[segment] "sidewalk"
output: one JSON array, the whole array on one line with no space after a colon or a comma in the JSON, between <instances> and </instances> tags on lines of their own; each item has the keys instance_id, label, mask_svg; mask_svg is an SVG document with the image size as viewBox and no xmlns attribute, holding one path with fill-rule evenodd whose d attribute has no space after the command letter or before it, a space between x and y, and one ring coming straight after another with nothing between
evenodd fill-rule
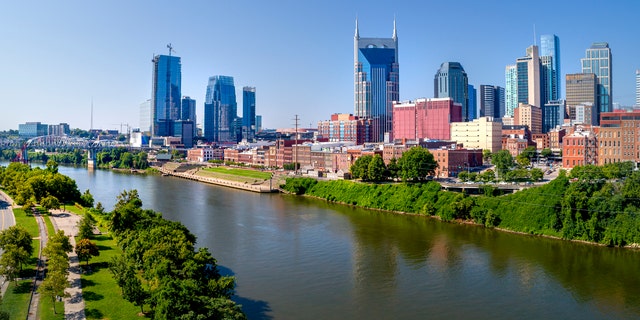
<instances>
[{"instance_id":1,"label":"sidewalk","mask_svg":"<svg viewBox=\"0 0 640 320\"><path fill-rule=\"evenodd\" d=\"M75 252L68 253L70 265L68 279L72 286L65 291L70 295L64 298L65 319L82 320L86 319L85 312L84 314L85 304L82 295L81 280L80 282L81 272L78 258ZM75 247L75 236L78 232L77 227L77 223L81 218L80 216L59 210L52 210L51 219L55 230L63 230L65 234L70 237L70 242L73 247Z\"/></svg>"}]
</instances>

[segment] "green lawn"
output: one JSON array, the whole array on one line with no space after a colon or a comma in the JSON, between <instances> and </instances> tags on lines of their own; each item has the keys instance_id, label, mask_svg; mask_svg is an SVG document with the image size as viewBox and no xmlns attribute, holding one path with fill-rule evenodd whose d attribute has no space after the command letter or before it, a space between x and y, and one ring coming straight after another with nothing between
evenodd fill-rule
<instances>
[{"instance_id":1,"label":"green lawn","mask_svg":"<svg viewBox=\"0 0 640 320\"><path fill-rule=\"evenodd\" d=\"M209 168L205 168L198 173L204 176L209 176L224 179L246 182L253 182L256 180L262 181L267 180L271 178L271 172L265 172L261 171L244 169L221 167L211 167Z\"/></svg>"},{"instance_id":2,"label":"green lawn","mask_svg":"<svg viewBox=\"0 0 640 320\"><path fill-rule=\"evenodd\" d=\"M32 284L39 252L39 240L35 239L31 241L34 249L32 257L28 265L23 266L23 270L19 276L23 279L15 283L11 283L6 291L2 301L1 309L10 313L12 319L23 319L27 316ZM27 215L23 209L13 209L16 221L16 225L21 225L34 237L39 237L38 225L33 215Z\"/></svg>"},{"instance_id":3,"label":"green lawn","mask_svg":"<svg viewBox=\"0 0 640 320\"><path fill-rule=\"evenodd\" d=\"M55 304L56 312L54 315L53 304L52 300L48 297L41 296L39 305L38 310L38 319L43 320L65 320L64 311L64 301L56 301Z\"/></svg>"},{"instance_id":4,"label":"green lawn","mask_svg":"<svg viewBox=\"0 0 640 320\"><path fill-rule=\"evenodd\" d=\"M53 235L55 232L55 230L53 224L51 220L51 217L47 215L47 216L44 217L45 224L47 229L47 232L49 236Z\"/></svg>"},{"instance_id":5,"label":"green lawn","mask_svg":"<svg viewBox=\"0 0 640 320\"><path fill-rule=\"evenodd\" d=\"M92 241L96 242L100 250L100 255L90 260L91 273L83 274L81 278L82 283L83 297L85 301L85 312L87 319L142 319L138 315L140 308L123 299L121 295L121 290L113 278L108 268L108 264L112 257L122 254L122 252L110 235L99 235L93 237ZM85 263L80 264L84 267Z\"/></svg>"}]
</instances>

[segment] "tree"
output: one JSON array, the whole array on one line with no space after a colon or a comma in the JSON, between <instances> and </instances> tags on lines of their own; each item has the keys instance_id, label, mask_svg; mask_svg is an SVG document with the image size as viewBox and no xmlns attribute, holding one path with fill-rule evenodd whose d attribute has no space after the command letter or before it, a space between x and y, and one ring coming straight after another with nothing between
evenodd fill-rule
<instances>
[{"instance_id":1,"label":"tree","mask_svg":"<svg viewBox=\"0 0 640 320\"><path fill-rule=\"evenodd\" d=\"M54 310L54 314L57 314L56 305L56 298L59 296L68 296L69 294L64 291L68 287L69 283L67 279L67 274L59 271L52 271L50 270L38 289L39 293L47 297L50 297L53 305Z\"/></svg>"},{"instance_id":2,"label":"tree","mask_svg":"<svg viewBox=\"0 0 640 320\"><path fill-rule=\"evenodd\" d=\"M373 181L378 181L383 180L386 167L382 158L380 155L375 155L371 160L368 165L368 166L367 170L369 179Z\"/></svg>"},{"instance_id":3,"label":"tree","mask_svg":"<svg viewBox=\"0 0 640 320\"><path fill-rule=\"evenodd\" d=\"M55 209L59 209L61 205L60 202L55 196L49 195L41 200L40 202L41 206L47 210L48 211Z\"/></svg>"},{"instance_id":4,"label":"tree","mask_svg":"<svg viewBox=\"0 0 640 320\"><path fill-rule=\"evenodd\" d=\"M483 152L483 161L485 162L489 162L491 159L492 154L490 150L486 149L484 149Z\"/></svg>"},{"instance_id":5,"label":"tree","mask_svg":"<svg viewBox=\"0 0 640 320\"><path fill-rule=\"evenodd\" d=\"M535 181L539 181L543 179L544 174L542 170L538 168L534 168L530 170L530 175L532 180Z\"/></svg>"},{"instance_id":6,"label":"tree","mask_svg":"<svg viewBox=\"0 0 640 320\"><path fill-rule=\"evenodd\" d=\"M52 173L58 173L58 164L56 161L52 160L48 160L46 163L46 170Z\"/></svg>"},{"instance_id":7,"label":"tree","mask_svg":"<svg viewBox=\"0 0 640 320\"><path fill-rule=\"evenodd\" d=\"M86 261L86 265L88 265L90 259L95 256L99 256L99 250L97 245L93 242L88 239L82 239L77 242L75 247L75 251L80 261Z\"/></svg>"},{"instance_id":8,"label":"tree","mask_svg":"<svg viewBox=\"0 0 640 320\"><path fill-rule=\"evenodd\" d=\"M88 188L82 195L81 198L82 205L89 208L93 207L94 203L94 198L90 192Z\"/></svg>"},{"instance_id":9,"label":"tree","mask_svg":"<svg viewBox=\"0 0 640 320\"><path fill-rule=\"evenodd\" d=\"M359 178L365 181L370 179L369 178L368 172L369 164L373 158L371 155L365 155L358 158L351 167L350 170L352 174L353 178L357 179Z\"/></svg>"},{"instance_id":10,"label":"tree","mask_svg":"<svg viewBox=\"0 0 640 320\"><path fill-rule=\"evenodd\" d=\"M493 170L489 169L487 170L486 170L479 175L479 179L484 182L491 182L495 180L495 173Z\"/></svg>"},{"instance_id":11,"label":"tree","mask_svg":"<svg viewBox=\"0 0 640 320\"><path fill-rule=\"evenodd\" d=\"M547 158L552 155L552 151L548 148L544 148L541 152L541 156Z\"/></svg>"},{"instance_id":12,"label":"tree","mask_svg":"<svg viewBox=\"0 0 640 320\"><path fill-rule=\"evenodd\" d=\"M459 178L461 182L467 182L469 179L469 172L465 171L463 171L458 174L458 178Z\"/></svg>"},{"instance_id":13,"label":"tree","mask_svg":"<svg viewBox=\"0 0 640 320\"><path fill-rule=\"evenodd\" d=\"M521 154L516 157L516 161L519 167L522 168L528 167L531 163L528 157L527 157L523 154Z\"/></svg>"},{"instance_id":14,"label":"tree","mask_svg":"<svg viewBox=\"0 0 640 320\"><path fill-rule=\"evenodd\" d=\"M502 179L506 173L513 165L513 158L511 154L510 154L508 150L500 150L492 156L491 160L492 164L496 167L498 174Z\"/></svg>"},{"instance_id":15,"label":"tree","mask_svg":"<svg viewBox=\"0 0 640 320\"><path fill-rule=\"evenodd\" d=\"M397 163L397 159L395 157L391 159L388 166L387 167L386 176L391 179L394 180L398 177L399 168Z\"/></svg>"},{"instance_id":16,"label":"tree","mask_svg":"<svg viewBox=\"0 0 640 320\"><path fill-rule=\"evenodd\" d=\"M405 181L412 180L423 180L429 175L433 175L438 165L433 156L428 150L421 147L413 147L404 153L398 161L398 164L400 168L400 172L399 176Z\"/></svg>"},{"instance_id":17,"label":"tree","mask_svg":"<svg viewBox=\"0 0 640 320\"><path fill-rule=\"evenodd\" d=\"M93 231L95 226L95 221L93 217L90 213L85 213L82 218L78 221L77 228L78 226L78 237L81 239L88 239L93 235Z\"/></svg>"},{"instance_id":18,"label":"tree","mask_svg":"<svg viewBox=\"0 0 640 320\"><path fill-rule=\"evenodd\" d=\"M16 246L15 244L8 244L3 248L4 252L0 258L0 275L4 276L8 281L13 281L17 279L21 270L23 265L27 263L31 256L24 248Z\"/></svg>"},{"instance_id":19,"label":"tree","mask_svg":"<svg viewBox=\"0 0 640 320\"><path fill-rule=\"evenodd\" d=\"M23 248L30 257L33 252L32 238L28 231L23 227L19 225L15 225L0 232L0 248L7 251L7 246L12 244L19 248Z\"/></svg>"}]
</instances>

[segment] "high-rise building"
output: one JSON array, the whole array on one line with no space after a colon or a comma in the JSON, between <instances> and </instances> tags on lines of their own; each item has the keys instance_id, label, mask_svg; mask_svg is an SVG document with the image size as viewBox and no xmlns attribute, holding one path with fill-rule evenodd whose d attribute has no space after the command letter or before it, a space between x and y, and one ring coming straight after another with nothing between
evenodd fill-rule
<instances>
[{"instance_id":1,"label":"high-rise building","mask_svg":"<svg viewBox=\"0 0 640 320\"><path fill-rule=\"evenodd\" d=\"M243 106L242 137L248 141L252 141L254 139L256 131L256 99L255 94L256 92L255 87L249 87L245 86L243 89Z\"/></svg>"},{"instance_id":2,"label":"high-rise building","mask_svg":"<svg viewBox=\"0 0 640 320\"><path fill-rule=\"evenodd\" d=\"M585 58L581 59L582 67L582 73L592 73L596 75L597 85L597 98L596 105L599 113L606 112L610 112L613 110L612 77L612 57L611 50L607 42L602 42L600 43L593 43L591 47L586 50Z\"/></svg>"},{"instance_id":3,"label":"high-rise building","mask_svg":"<svg viewBox=\"0 0 640 320\"><path fill-rule=\"evenodd\" d=\"M331 114L331 120L319 121L318 124L318 134L332 142L339 141L353 141L359 145L365 143L369 138L371 131L371 120L364 120L350 114Z\"/></svg>"},{"instance_id":4,"label":"high-rise building","mask_svg":"<svg viewBox=\"0 0 640 320\"><path fill-rule=\"evenodd\" d=\"M354 115L362 119L371 119L373 123L372 142L385 141L385 134L391 139L393 124L392 116L393 112L393 101L399 101L399 75L398 52L398 41L395 20L392 38L361 38L359 34L358 23L356 19L356 27L354 39Z\"/></svg>"},{"instance_id":5,"label":"high-rise building","mask_svg":"<svg viewBox=\"0 0 640 320\"><path fill-rule=\"evenodd\" d=\"M500 119L504 116L505 112L505 89L501 87L497 86L487 85L480 85L480 108L479 117L491 117L495 119Z\"/></svg>"},{"instance_id":6,"label":"high-rise building","mask_svg":"<svg viewBox=\"0 0 640 320\"><path fill-rule=\"evenodd\" d=\"M235 131L235 125L234 121L237 116L237 107L234 82L233 77L220 75L210 77L206 91L204 115L204 133L205 139L210 142L233 142L237 140L237 134Z\"/></svg>"},{"instance_id":7,"label":"high-rise building","mask_svg":"<svg viewBox=\"0 0 640 320\"><path fill-rule=\"evenodd\" d=\"M640 106L640 70L636 70L636 95L635 106Z\"/></svg>"},{"instance_id":8,"label":"high-rise building","mask_svg":"<svg viewBox=\"0 0 640 320\"><path fill-rule=\"evenodd\" d=\"M513 111L518 105L518 82L516 65L508 65L505 69L505 110L501 117L508 116L513 116Z\"/></svg>"},{"instance_id":9,"label":"high-rise building","mask_svg":"<svg viewBox=\"0 0 640 320\"><path fill-rule=\"evenodd\" d=\"M468 77L462 66L459 62L443 62L434 77L434 98L445 98L450 97L456 102L462 104L462 120L467 122L469 118L468 101Z\"/></svg>"},{"instance_id":10,"label":"high-rise building","mask_svg":"<svg viewBox=\"0 0 640 320\"><path fill-rule=\"evenodd\" d=\"M478 118L477 97L477 91L473 85L468 85L468 97L467 102L469 118L468 121L472 121L474 119Z\"/></svg>"},{"instance_id":11,"label":"high-rise building","mask_svg":"<svg viewBox=\"0 0 640 320\"><path fill-rule=\"evenodd\" d=\"M151 123L153 136L171 136L171 121L179 119L181 90L181 64L180 57L161 55L157 55L152 59L153 65L153 80L151 105L153 118Z\"/></svg>"},{"instance_id":12,"label":"high-rise building","mask_svg":"<svg viewBox=\"0 0 640 320\"><path fill-rule=\"evenodd\" d=\"M533 45L526 49L526 56L517 59L515 65L507 66L505 74L506 90L506 105L505 116L513 116L514 109L518 107L519 103L530 104L539 107L542 105L540 65L540 59L537 46Z\"/></svg>"},{"instance_id":13,"label":"high-rise building","mask_svg":"<svg viewBox=\"0 0 640 320\"><path fill-rule=\"evenodd\" d=\"M197 136L196 117L196 100L192 99L188 96L183 96L182 99L181 105L180 120L193 122L193 137Z\"/></svg>"},{"instance_id":14,"label":"high-rise building","mask_svg":"<svg viewBox=\"0 0 640 320\"><path fill-rule=\"evenodd\" d=\"M544 81L544 95L546 102L560 99L561 89L561 73L560 60L560 42L558 36L551 34L541 36L540 56L543 67L547 69L543 71L543 76L549 80ZM547 58L541 58L543 57L551 57L551 61Z\"/></svg>"},{"instance_id":15,"label":"high-rise building","mask_svg":"<svg viewBox=\"0 0 640 320\"><path fill-rule=\"evenodd\" d=\"M555 101L550 101L545 104L542 109L542 133L547 133L558 126L562 125L564 121L565 109L565 100L557 100Z\"/></svg>"},{"instance_id":16,"label":"high-rise building","mask_svg":"<svg viewBox=\"0 0 640 320\"><path fill-rule=\"evenodd\" d=\"M151 105L151 100L149 99L144 102L140 104L140 122L139 126L140 130L143 134L150 135L152 126L153 117Z\"/></svg>"},{"instance_id":17,"label":"high-rise building","mask_svg":"<svg viewBox=\"0 0 640 320\"><path fill-rule=\"evenodd\" d=\"M262 115L256 115L256 132L258 132L262 131Z\"/></svg>"},{"instance_id":18,"label":"high-rise building","mask_svg":"<svg viewBox=\"0 0 640 320\"><path fill-rule=\"evenodd\" d=\"M566 114L568 115L568 119L574 120L576 119L575 112L575 107L579 105L590 104L597 107L597 82L596 75L592 73L579 73L575 74L566 74ZM596 118L599 118L596 113Z\"/></svg>"},{"instance_id":19,"label":"high-rise building","mask_svg":"<svg viewBox=\"0 0 640 320\"><path fill-rule=\"evenodd\" d=\"M41 136L46 136L48 133L48 124L43 124L39 122L27 122L24 124L19 124L19 137L27 139L36 137Z\"/></svg>"}]
</instances>

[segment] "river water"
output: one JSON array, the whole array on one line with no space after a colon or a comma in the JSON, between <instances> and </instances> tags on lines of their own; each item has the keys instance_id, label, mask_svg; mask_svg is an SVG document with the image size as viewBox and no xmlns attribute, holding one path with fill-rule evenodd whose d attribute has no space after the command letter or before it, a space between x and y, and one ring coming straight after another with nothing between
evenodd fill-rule
<instances>
[{"instance_id":1,"label":"river water","mask_svg":"<svg viewBox=\"0 0 640 320\"><path fill-rule=\"evenodd\" d=\"M557 240L499 232L474 226L450 224L423 217L398 215L343 206L301 197L275 194L258 194L169 177L124 174L105 170L89 171L83 168L60 167L60 172L76 180L81 192L88 189L110 211L122 190L137 189L145 207L160 211L165 218L182 222L198 237L198 246L208 247L225 273L237 276L237 299L250 319L514 319L617 319L640 317L640 251L606 248Z\"/></svg>"}]
</instances>

